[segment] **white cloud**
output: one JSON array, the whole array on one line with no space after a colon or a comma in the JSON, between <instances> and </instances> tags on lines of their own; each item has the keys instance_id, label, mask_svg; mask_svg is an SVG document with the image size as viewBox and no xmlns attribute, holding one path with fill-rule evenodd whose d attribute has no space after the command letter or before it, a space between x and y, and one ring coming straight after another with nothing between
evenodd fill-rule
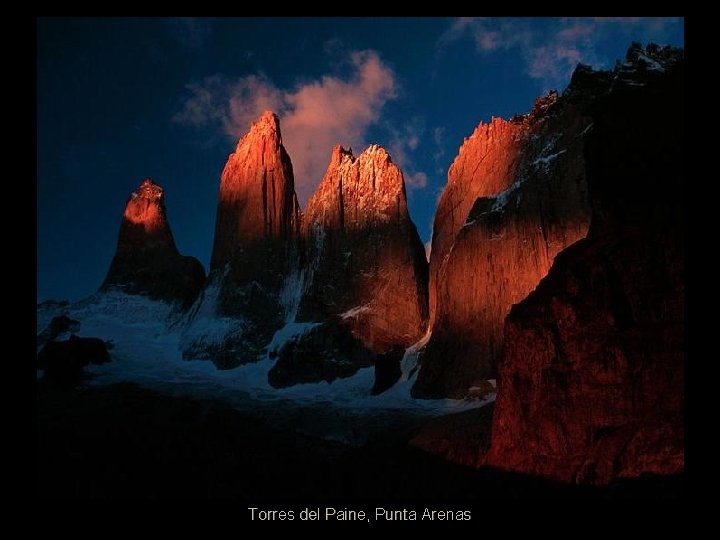
<instances>
[{"instance_id":1,"label":"white cloud","mask_svg":"<svg viewBox=\"0 0 720 540\"><path fill-rule=\"evenodd\" d=\"M403 129L398 129L390 125L385 124L385 129L390 135L389 139L388 150L394 162L403 170L405 182L408 189L424 189L427 185L428 178L426 173L421 171L416 170L412 154L418 149L425 131L422 119L418 117L408 120Z\"/></svg>"},{"instance_id":2,"label":"white cloud","mask_svg":"<svg viewBox=\"0 0 720 540\"><path fill-rule=\"evenodd\" d=\"M418 171L418 172L409 173L405 173L404 177L406 185L409 189L424 189L427 185L428 179L426 173Z\"/></svg>"},{"instance_id":3,"label":"white cloud","mask_svg":"<svg viewBox=\"0 0 720 540\"><path fill-rule=\"evenodd\" d=\"M527 18L462 18L454 20L436 42L436 57L440 57L451 43L468 38L473 40L476 50L481 54L490 54L495 51L516 48L520 50L524 59L527 74L531 77L540 80L547 88L560 88L569 82L569 78L578 62L594 65L601 63L597 51L597 42L610 32L630 40L647 41L652 40L661 41L671 28L682 23L682 18L635 17L572 18L545 19L539 21Z\"/></svg>"},{"instance_id":4,"label":"white cloud","mask_svg":"<svg viewBox=\"0 0 720 540\"><path fill-rule=\"evenodd\" d=\"M173 120L184 124L201 127L220 123L228 135L237 138L246 132L251 122L264 110L272 110L280 116L283 141L293 162L296 187L301 203L305 202L321 179L327 167L333 145L338 144L361 151L366 145L365 136L369 127L378 122L383 105L396 97L398 87L394 73L374 51L351 51L346 59L351 69L349 77L343 78L333 75L324 75L320 79L300 84L290 90L279 89L264 75L250 75L231 82L221 76L209 77L202 82L188 85L189 96Z\"/></svg>"}]
</instances>

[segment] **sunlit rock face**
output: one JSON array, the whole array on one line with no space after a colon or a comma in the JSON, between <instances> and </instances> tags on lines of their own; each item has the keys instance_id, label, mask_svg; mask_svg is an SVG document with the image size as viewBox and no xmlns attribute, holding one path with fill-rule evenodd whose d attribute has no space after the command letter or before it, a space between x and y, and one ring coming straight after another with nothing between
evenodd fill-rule
<instances>
[{"instance_id":1,"label":"sunlit rock face","mask_svg":"<svg viewBox=\"0 0 720 540\"><path fill-rule=\"evenodd\" d=\"M240 139L234 152L229 157L221 176L215 236L208 286L196 308L195 321L186 332L182 349L186 358L211 358L219 367L230 367L257 360L263 349L286 318L285 308L280 298L286 277L299 264L297 242L301 216L295 192L292 163L283 145L278 117L271 112L265 112L251 125L248 133ZM210 318L223 323L210 324Z\"/></svg>"},{"instance_id":2,"label":"sunlit rock face","mask_svg":"<svg viewBox=\"0 0 720 540\"><path fill-rule=\"evenodd\" d=\"M633 44L625 61L612 72L595 72L581 65L565 95L580 102L593 124L585 139L584 158L593 218L588 236L558 255L548 275L528 298L514 306L506 322L504 357L499 367L498 397L494 413L490 453L478 463L577 483L606 483L618 478L639 476L644 473L675 474L684 469L684 186L682 93L683 79L682 51L650 45L645 49Z\"/></svg>"},{"instance_id":3,"label":"sunlit rock face","mask_svg":"<svg viewBox=\"0 0 720 540\"><path fill-rule=\"evenodd\" d=\"M274 113L266 111L252 124L248 133L240 139L234 152L229 157L221 176L214 245L212 254L211 271L222 270L228 262L246 269L248 279L257 277L248 250L252 250L259 244L285 241L296 237L300 227L300 211L295 192L292 163L282 143L279 120ZM245 264L237 265L238 260L243 260ZM236 273L242 273L238 267Z\"/></svg>"},{"instance_id":4,"label":"sunlit rock face","mask_svg":"<svg viewBox=\"0 0 720 540\"><path fill-rule=\"evenodd\" d=\"M129 294L140 294L156 299L188 305L195 299L203 285L205 278L204 269L197 259L180 255L176 247L171 230L166 217L163 188L150 179L145 179L131 196L127 203L121 222L116 252L101 290L120 290Z\"/></svg>"},{"instance_id":5,"label":"sunlit rock face","mask_svg":"<svg viewBox=\"0 0 720 540\"><path fill-rule=\"evenodd\" d=\"M481 122L470 137L465 139L448 172L448 181L438 204L434 220L430 266L430 319L434 321L437 309L437 286L440 267L454 244L456 236L467 220L468 215L478 197L492 197L504 192L513 182L518 163L519 155L527 128L522 122L511 122L498 118L492 118L490 123Z\"/></svg>"},{"instance_id":6,"label":"sunlit rock face","mask_svg":"<svg viewBox=\"0 0 720 540\"><path fill-rule=\"evenodd\" d=\"M526 297L547 273L556 254L586 235L589 219L583 142L591 122L576 105L552 92L537 101L531 113L506 120L495 118L488 124L481 123L463 145L448 174L448 181L435 217L430 266L431 338L421 356L422 368L412 392L417 398L462 397L473 387L494 376L503 345L503 322L512 305Z\"/></svg>"},{"instance_id":7,"label":"sunlit rock face","mask_svg":"<svg viewBox=\"0 0 720 540\"><path fill-rule=\"evenodd\" d=\"M334 148L326 174L308 203L304 216L304 236L306 248L306 288L300 309L300 317L313 320L339 315L343 325L375 353L383 353L398 345L406 347L418 340L425 332L427 316L427 265L423 245L409 216L403 174L383 148L372 144L357 157L340 146Z\"/></svg>"}]
</instances>

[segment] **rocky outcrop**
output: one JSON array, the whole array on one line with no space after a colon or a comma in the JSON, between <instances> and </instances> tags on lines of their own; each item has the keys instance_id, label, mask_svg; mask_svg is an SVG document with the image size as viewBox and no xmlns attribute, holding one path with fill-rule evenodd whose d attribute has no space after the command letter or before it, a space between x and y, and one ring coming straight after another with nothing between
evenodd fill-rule
<instances>
[{"instance_id":1,"label":"rocky outcrop","mask_svg":"<svg viewBox=\"0 0 720 540\"><path fill-rule=\"evenodd\" d=\"M82 338L72 334L67 340L59 341L48 341L37 355L37 369L44 369L43 381L53 386L64 389L72 388L82 380L83 368L90 364L103 364L111 361L106 342L98 338Z\"/></svg>"},{"instance_id":2,"label":"rocky outcrop","mask_svg":"<svg viewBox=\"0 0 720 540\"><path fill-rule=\"evenodd\" d=\"M375 359L375 379L371 392L374 396L380 394L392 387L400 378L402 374L401 364L406 349L400 346L396 346L387 352L377 355Z\"/></svg>"},{"instance_id":3,"label":"rocky outcrop","mask_svg":"<svg viewBox=\"0 0 720 540\"><path fill-rule=\"evenodd\" d=\"M281 388L296 384L325 381L331 382L338 378L348 377L356 373L359 368L372 366L376 355L358 339L336 318L332 318L289 340L277 353L278 360L268 373L268 382L272 387Z\"/></svg>"},{"instance_id":4,"label":"rocky outcrop","mask_svg":"<svg viewBox=\"0 0 720 540\"><path fill-rule=\"evenodd\" d=\"M41 333L37 335L37 346L38 350L48 342L60 338L63 334L74 333L78 332L80 328L80 321L75 320L65 315L60 315L52 318L52 319L48 325Z\"/></svg>"},{"instance_id":5,"label":"rocky outcrop","mask_svg":"<svg viewBox=\"0 0 720 540\"><path fill-rule=\"evenodd\" d=\"M340 146L335 147L325 176L308 203L304 217L304 233L307 257L306 287L300 308L300 317L312 320L321 320L330 316L340 316L343 324L370 349L378 353L383 353L398 345L406 347L418 340L424 333L427 316L427 265L423 247L414 224L409 217L403 175L384 149L376 145L372 145L357 157Z\"/></svg>"},{"instance_id":6,"label":"rocky outcrop","mask_svg":"<svg viewBox=\"0 0 720 540\"><path fill-rule=\"evenodd\" d=\"M202 287L205 279L204 269L196 258L179 255L166 215L163 188L150 179L145 179L127 202L121 223L116 252L107 275L101 287L102 291L119 290L128 294L144 295L151 298L171 302L179 302L186 306L191 304Z\"/></svg>"},{"instance_id":7,"label":"rocky outcrop","mask_svg":"<svg viewBox=\"0 0 720 540\"><path fill-rule=\"evenodd\" d=\"M463 397L470 388L493 376L502 351L504 320L512 305L526 297L547 273L556 254L569 245L585 236L589 221L583 143L590 121L575 104L552 93L537 100L532 113L517 116L508 121L494 118L490 124L480 124L471 137L465 141L448 174L448 184L441 199L435 218L430 267L430 288L433 313L430 341L421 355L421 370L413 390L413 396L425 398Z\"/></svg>"},{"instance_id":8,"label":"rocky outcrop","mask_svg":"<svg viewBox=\"0 0 720 540\"><path fill-rule=\"evenodd\" d=\"M287 314L281 298L285 279L298 264L297 240L300 226L300 212L294 189L294 179L291 161L282 143L279 119L271 112L265 112L252 124L248 133L241 138L222 172L211 269L208 284L192 313L192 320L185 332L182 342L184 358L210 358L220 367L227 368L257 360L276 329L283 324Z\"/></svg>"},{"instance_id":9,"label":"rocky outcrop","mask_svg":"<svg viewBox=\"0 0 720 540\"><path fill-rule=\"evenodd\" d=\"M549 274L528 298L513 308L506 322L504 359L499 368L499 392L493 420L491 451L481 463L508 470L545 476L568 482L605 483L617 478L638 476L644 473L669 474L682 472L684 465L684 188L682 92L683 74L682 52L675 49L632 45L626 62L610 73L579 68L567 93L575 100L591 94L585 108L594 123L586 139L584 155L593 213L589 236L558 256Z\"/></svg>"}]
</instances>

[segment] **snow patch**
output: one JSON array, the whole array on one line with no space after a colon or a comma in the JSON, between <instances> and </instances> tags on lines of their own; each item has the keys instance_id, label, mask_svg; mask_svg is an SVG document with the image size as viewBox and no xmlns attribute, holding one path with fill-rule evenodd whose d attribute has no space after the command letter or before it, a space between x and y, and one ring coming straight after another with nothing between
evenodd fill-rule
<instances>
[{"instance_id":1,"label":"snow patch","mask_svg":"<svg viewBox=\"0 0 720 540\"><path fill-rule=\"evenodd\" d=\"M652 71L660 72L664 72L665 69L660 63L646 55L643 51L636 51L634 59L637 63L638 60L642 62L647 70ZM636 63L625 63L622 67L634 68L636 67Z\"/></svg>"},{"instance_id":2,"label":"snow patch","mask_svg":"<svg viewBox=\"0 0 720 540\"><path fill-rule=\"evenodd\" d=\"M370 311L371 309L369 305L364 305L362 306L357 306L345 312L340 315L342 319L354 318L358 316L363 313Z\"/></svg>"},{"instance_id":3,"label":"snow patch","mask_svg":"<svg viewBox=\"0 0 720 540\"><path fill-rule=\"evenodd\" d=\"M188 337L183 326L177 322L170 306L138 296L124 298L116 296L69 307L65 314L81 321L79 336L112 340L111 363L89 366L85 370L92 376L84 383L92 388L126 381L171 396L219 399L239 410L252 414L274 416L284 423L289 417L297 428L327 438L336 438L353 444L364 439L374 425L386 425L399 416L393 412L415 416L432 417L483 406L490 401L468 400L418 400L411 397L411 388L416 376L417 354L430 337L430 333L407 350L402 361L402 378L394 386L376 397L371 394L374 381L374 367L362 368L354 376L329 382L301 384L281 389L270 387L267 376L276 361L266 356L258 362L245 364L231 370L218 370L212 362L189 362L182 359L181 342ZM192 323L195 329L217 337L225 332L224 320L209 317L212 298L206 298L197 307L196 319ZM276 332L268 349L272 350L312 329L318 323L296 323L292 322ZM131 313L123 313L121 309L129 309ZM36 376L41 377L43 372L39 369ZM112 310L113 305L121 310Z\"/></svg>"},{"instance_id":4,"label":"snow patch","mask_svg":"<svg viewBox=\"0 0 720 540\"><path fill-rule=\"evenodd\" d=\"M594 122L591 122L580 134L580 136L583 136L589 132L594 126Z\"/></svg>"},{"instance_id":5,"label":"snow patch","mask_svg":"<svg viewBox=\"0 0 720 540\"><path fill-rule=\"evenodd\" d=\"M418 342L407 348L402 359L400 364L401 372L400 382L405 382L415 378L417 371L419 354L429 342L433 331L429 328L426 333Z\"/></svg>"},{"instance_id":6,"label":"snow patch","mask_svg":"<svg viewBox=\"0 0 720 540\"><path fill-rule=\"evenodd\" d=\"M116 319L129 325L145 323L147 321L157 321L163 324L168 324L180 317L175 305L158 300L153 300L141 295L132 295L116 290L115 291L99 292L94 294L89 297L74 304L67 309L68 317L81 321L81 329L84 321L96 318L109 318Z\"/></svg>"},{"instance_id":7,"label":"snow patch","mask_svg":"<svg viewBox=\"0 0 720 540\"><path fill-rule=\"evenodd\" d=\"M223 344L227 337L233 334L241 334L244 327L244 321L239 318L222 317L218 315L218 302L221 284L225 276L223 273L222 277L214 278L202 292L184 320L176 326L183 326L179 344L182 350L210 350Z\"/></svg>"},{"instance_id":8,"label":"snow patch","mask_svg":"<svg viewBox=\"0 0 720 540\"><path fill-rule=\"evenodd\" d=\"M320 324L315 322L307 322L301 323L293 322L289 322L282 328L276 331L270 343L267 348L268 353L276 353L280 351L285 344L308 332Z\"/></svg>"},{"instance_id":9,"label":"snow patch","mask_svg":"<svg viewBox=\"0 0 720 540\"><path fill-rule=\"evenodd\" d=\"M280 295L279 300L284 310L286 323L291 323L295 321L298 312L302 297L306 289L306 269L299 270L299 264L295 264L288 274L286 275Z\"/></svg>"},{"instance_id":10,"label":"snow patch","mask_svg":"<svg viewBox=\"0 0 720 540\"><path fill-rule=\"evenodd\" d=\"M567 152L565 149L553 154L543 157L539 157L532 162L533 167L538 165L546 167L559 156Z\"/></svg>"}]
</instances>

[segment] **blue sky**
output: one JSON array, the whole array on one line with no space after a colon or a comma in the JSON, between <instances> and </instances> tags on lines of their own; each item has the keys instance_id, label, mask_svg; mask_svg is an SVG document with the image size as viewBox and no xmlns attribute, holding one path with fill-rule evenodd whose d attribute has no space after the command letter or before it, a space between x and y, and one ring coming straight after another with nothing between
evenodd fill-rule
<instances>
[{"instance_id":1,"label":"blue sky","mask_svg":"<svg viewBox=\"0 0 720 540\"><path fill-rule=\"evenodd\" d=\"M358 154L370 143L383 144L405 173L411 215L424 242L430 239L432 218L450 166L463 140L479 122L528 111L537 96L552 88L563 91L577 62L610 69L632 41L684 44L682 18L454 18L88 19L39 19L37 26L37 299L79 299L97 290L113 256L122 209L131 191L148 175L165 187L169 221L181 253L198 257L206 268L210 258L220 173L237 140L253 117L268 107L279 113L285 143L294 164L297 190L302 206L323 175L334 143L344 144Z\"/></svg>"}]
</instances>

